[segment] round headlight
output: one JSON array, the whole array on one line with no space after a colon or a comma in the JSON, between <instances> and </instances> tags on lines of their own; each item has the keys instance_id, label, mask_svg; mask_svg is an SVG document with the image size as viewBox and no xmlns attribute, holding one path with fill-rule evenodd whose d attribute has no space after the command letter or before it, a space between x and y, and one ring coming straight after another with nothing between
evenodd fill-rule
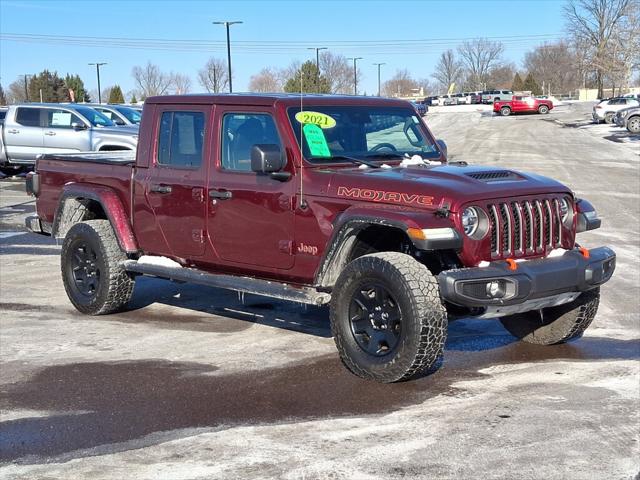
<instances>
[{"instance_id":1,"label":"round headlight","mask_svg":"<svg viewBox=\"0 0 640 480\"><path fill-rule=\"evenodd\" d=\"M479 224L479 216L477 211L475 207L467 207L462 213L462 224L464 232L467 236L473 236L477 229Z\"/></svg>"},{"instance_id":2,"label":"round headlight","mask_svg":"<svg viewBox=\"0 0 640 480\"><path fill-rule=\"evenodd\" d=\"M563 197L559 202L560 212L562 221L567 227L571 224L573 220L573 206L571 201L568 197Z\"/></svg>"}]
</instances>

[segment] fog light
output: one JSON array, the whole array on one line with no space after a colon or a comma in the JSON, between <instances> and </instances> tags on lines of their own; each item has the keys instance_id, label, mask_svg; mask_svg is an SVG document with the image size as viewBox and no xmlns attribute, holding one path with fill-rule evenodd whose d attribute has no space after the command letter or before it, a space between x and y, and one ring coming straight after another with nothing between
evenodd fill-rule
<instances>
[{"instance_id":1,"label":"fog light","mask_svg":"<svg viewBox=\"0 0 640 480\"><path fill-rule=\"evenodd\" d=\"M486 284L486 292L488 297L495 298L500 298L504 297L505 293L505 283L501 281L495 280Z\"/></svg>"}]
</instances>

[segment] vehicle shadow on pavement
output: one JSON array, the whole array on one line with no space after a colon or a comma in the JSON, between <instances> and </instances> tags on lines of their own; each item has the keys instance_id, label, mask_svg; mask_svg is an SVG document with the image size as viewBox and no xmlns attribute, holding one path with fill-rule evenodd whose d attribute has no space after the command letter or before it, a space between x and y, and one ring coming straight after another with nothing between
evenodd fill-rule
<instances>
[{"instance_id":1,"label":"vehicle shadow on pavement","mask_svg":"<svg viewBox=\"0 0 640 480\"><path fill-rule=\"evenodd\" d=\"M163 360L79 363L53 366L40 369L26 381L7 385L0 394L0 407L5 415L16 410L50 411L50 415L3 421L0 442L0 462L37 463L54 460L60 461L139 448L222 428L244 425L270 424L336 417L388 413L405 406L422 403L438 395L456 396L466 394L463 388L454 386L457 382L488 377L478 371L489 366L563 359L615 360L640 358L640 342L591 337L569 345L542 347L516 343L492 350L466 352L446 351L444 367L432 375L405 383L383 384L363 380L349 373L341 364L336 355L318 357L282 367L219 375L215 366L189 362L172 362Z\"/></svg>"}]
</instances>

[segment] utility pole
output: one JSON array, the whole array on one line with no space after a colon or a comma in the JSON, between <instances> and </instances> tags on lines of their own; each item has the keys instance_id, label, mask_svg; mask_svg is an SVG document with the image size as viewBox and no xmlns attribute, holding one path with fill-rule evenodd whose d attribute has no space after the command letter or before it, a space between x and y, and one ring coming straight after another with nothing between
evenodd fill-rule
<instances>
[{"instance_id":1,"label":"utility pole","mask_svg":"<svg viewBox=\"0 0 640 480\"><path fill-rule=\"evenodd\" d=\"M212 23L216 25L225 25L226 29L227 53L228 67L229 93L232 93L233 89L232 88L232 75L231 60L230 39L229 26L236 24L242 24L242 21L217 21Z\"/></svg>"},{"instance_id":2,"label":"utility pole","mask_svg":"<svg viewBox=\"0 0 640 480\"><path fill-rule=\"evenodd\" d=\"M378 95L380 98L381 94L381 67L382 65L386 65L386 63L375 63L372 65L376 65L377 66L378 80Z\"/></svg>"},{"instance_id":3,"label":"utility pole","mask_svg":"<svg viewBox=\"0 0 640 480\"><path fill-rule=\"evenodd\" d=\"M24 79L25 98L26 103L27 102L29 102L28 83L28 77L32 77L34 75L29 74L25 74L23 75Z\"/></svg>"},{"instance_id":4,"label":"utility pole","mask_svg":"<svg viewBox=\"0 0 640 480\"><path fill-rule=\"evenodd\" d=\"M353 58L348 58L348 60L353 60L354 70L354 95L357 95L357 63L356 65L357 60L359 60L363 58L364 57L351 57Z\"/></svg>"},{"instance_id":5,"label":"utility pole","mask_svg":"<svg viewBox=\"0 0 640 480\"><path fill-rule=\"evenodd\" d=\"M316 58L317 76L317 84L319 90L320 78L319 57L319 51L328 49L328 47L309 47L306 49L311 50L315 50L316 54Z\"/></svg>"},{"instance_id":6,"label":"utility pole","mask_svg":"<svg viewBox=\"0 0 640 480\"><path fill-rule=\"evenodd\" d=\"M87 64L91 66L95 65L96 67L97 79L98 99L98 103L101 103L101 94L100 73L100 66L107 65L107 63L105 62L98 62L94 63Z\"/></svg>"}]
</instances>

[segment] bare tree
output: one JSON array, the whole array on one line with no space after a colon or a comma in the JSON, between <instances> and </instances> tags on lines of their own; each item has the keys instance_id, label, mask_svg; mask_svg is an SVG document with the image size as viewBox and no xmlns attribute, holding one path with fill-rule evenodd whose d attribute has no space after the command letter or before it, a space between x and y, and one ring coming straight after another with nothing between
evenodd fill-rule
<instances>
[{"instance_id":1,"label":"bare tree","mask_svg":"<svg viewBox=\"0 0 640 480\"><path fill-rule=\"evenodd\" d=\"M511 88L516 71L515 65L512 63L503 63L492 68L487 77L487 88L505 89L509 89Z\"/></svg>"},{"instance_id":2,"label":"bare tree","mask_svg":"<svg viewBox=\"0 0 640 480\"><path fill-rule=\"evenodd\" d=\"M268 93L269 92L278 92L282 91L283 84L282 83L282 75L280 71L268 67L263 69L258 73L252 76L251 76L249 84L249 91L254 92Z\"/></svg>"},{"instance_id":3,"label":"bare tree","mask_svg":"<svg viewBox=\"0 0 640 480\"><path fill-rule=\"evenodd\" d=\"M9 85L6 94L7 100L9 104L21 103L26 101L26 94L25 89L24 80L19 78L13 82Z\"/></svg>"},{"instance_id":4,"label":"bare tree","mask_svg":"<svg viewBox=\"0 0 640 480\"><path fill-rule=\"evenodd\" d=\"M191 80L189 76L182 74L178 73L174 73L172 76L172 82L175 92L175 94L180 95L189 93L191 89Z\"/></svg>"},{"instance_id":5,"label":"bare tree","mask_svg":"<svg viewBox=\"0 0 640 480\"><path fill-rule=\"evenodd\" d=\"M135 66L132 71L132 75L139 90L144 98L151 96L166 94L171 88L173 84L173 79L171 74L163 73L158 66L148 62L145 67Z\"/></svg>"},{"instance_id":6,"label":"bare tree","mask_svg":"<svg viewBox=\"0 0 640 480\"><path fill-rule=\"evenodd\" d=\"M331 87L331 93L338 94L353 94L353 84L354 80L353 63L348 60L345 56L327 51L320 54L320 73L327 78ZM361 86L362 74L361 70L357 68L356 73L357 83Z\"/></svg>"},{"instance_id":7,"label":"bare tree","mask_svg":"<svg viewBox=\"0 0 640 480\"><path fill-rule=\"evenodd\" d=\"M586 47L587 62L595 72L596 82L599 97L603 97L603 89L605 77L612 74L617 70L626 70L629 76L633 67L639 63L638 58L640 47L638 20L640 16L640 2L636 0L568 0L564 8L568 32L572 35L574 43Z\"/></svg>"},{"instance_id":8,"label":"bare tree","mask_svg":"<svg viewBox=\"0 0 640 480\"><path fill-rule=\"evenodd\" d=\"M500 62L501 56L504 50L502 43L482 38L469 41L465 41L457 48L460 55L467 74L467 78L466 82L469 87L477 90L483 88L487 82L490 71Z\"/></svg>"},{"instance_id":9,"label":"bare tree","mask_svg":"<svg viewBox=\"0 0 640 480\"><path fill-rule=\"evenodd\" d=\"M212 56L205 65L203 69L199 70L198 75L198 81L209 93L218 93L228 88L229 81L228 76L228 71L226 63L223 61Z\"/></svg>"},{"instance_id":10,"label":"bare tree","mask_svg":"<svg viewBox=\"0 0 640 480\"><path fill-rule=\"evenodd\" d=\"M395 75L389 80L383 83L382 88L382 95L389 97L402 97L415 95L420 88L420 83L411 76L407 69L404 70L397 70Z\"/></svg>"},{"instance_id":11,"label":"bare tree","mask_svg":"<svg viewBox=\"0 0 640 480\"><path fill-rule=\"evenodd\" d=\"M565 42L562 41L554 44L545 44L537 47L530 51L525 53L524 62L525 70L532 73L539 85L544 86L544 91L551 91L557 93L567 93L576 88L580 84L580 79L577 73L579 66L578 59Z\"/></svg>"},{"instance_id":12,"label":"bare tree","mask_svg":"<svg viewBox=\"0 0 640 480\"><path fill-rule=\"evenodd\" d=\"M449 90L450 85L458 82L462 73L462 63L456 59L453 50L450 49L442 53L436 66L436 69L432 76L438 83L441 90Z\"/></svg>"}]
</instances>

